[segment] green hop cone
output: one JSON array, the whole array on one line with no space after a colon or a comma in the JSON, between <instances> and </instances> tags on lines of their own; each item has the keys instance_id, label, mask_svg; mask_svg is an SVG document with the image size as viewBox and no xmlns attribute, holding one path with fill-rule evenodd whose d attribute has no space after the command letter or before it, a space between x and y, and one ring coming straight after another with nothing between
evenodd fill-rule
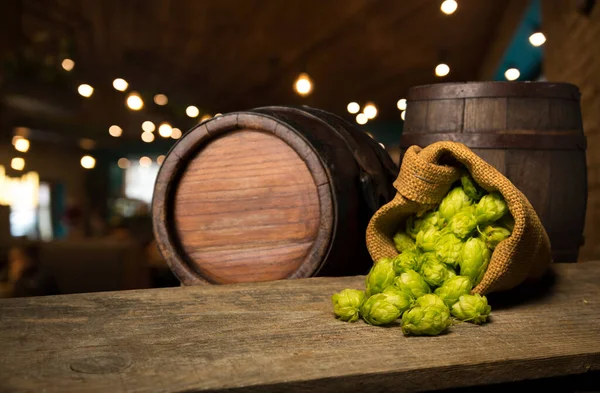
<instances>
[{"instance_id":1,"label":"green hop cone","mask_svg":"<svg viewBox=\"0 0 600 393\"><path fill-rule=\"evenodd\" d=\"M423 307L414 307L404 313L402 320L402 330L405 335L437 335L445 331L451 324L450 313L447 306L430 305Z\"/></svg>"},{"instance_id":2,"label":"green hop cone","mask_svg":"<svg viewBox=\"0 0 600 393\"><path fill-rule=\"evenodd\" d=\"M440 216L438 212L427 212L422 218L418 218L414 215L410 216L407 220L406 227L406 233L414 239L416 239L419 232L426 230L431 227L435 227L440 229L444 226L445 222Z\"/></svg>"},{"instance_id":3,"label":"green hop cone","mask_svg":"<svg viewBox=\"0 0 600 393\"><path fill-rule=\"evenodd\" d=\"M470 235L477 227L477 222L476 218L474 214L475 210L473 206L469 206L464 208L458 212L450 219L448 223L448 227L452 233L453 233L459 238L463 239Z\"/></svg>"},{"instance_id":4,"label":"green hop cone","mask_svg":"<svg viewBox=\"0 0 600 393\"><path fill-rule=\"evenodd\" d=\"M439 296L444 302L450 308L462 295L467 294L471 291L472 287L471 281L468 277L462 276L455 276L445 281L443 285L435 290L435 294Z\"/></svg>"},{"instance_id":5,"label":"green hop cone","mask_svg":"<svg viewBox=\"0 0 600 393\"><path fill-rule=\"evenodd\" d=\"M439 230L435 226L431 226L425 230L420 231L417 235L416 242L417 247L421 249L421 250L425 252L430 251L434 251L435 245L437 241L441 235Z\"/></svg>"},{"instance_id":6,"label":"green hop cone","mask_svg":"<svg viewBox=\"0 0 600 393\"><path fill-rule=\"evenodd\" d=\"M421 254L416 248L414 249L406 250L400 254L393 258L393 266L396 276L408 270L419 270L420 264L420 258Z\"/></svg>"},{"instance_id":7,"label":"green hop cone","mask_svg":"<svg viewBox=\"0 0 600 393\"><path fill-rule=\"evenodd\" d=\"M394 279L394 285L401 290L416 299L423 295L432 292L429 286L421 276L415 271L411 270L407 270L399 276Z\"/></svg>"},{"instance_id":8,"label":"green hop cone","mask_svg":"<svg viewBox=\"0 0 600 393\"><path fill-rule=\"evenodd\" d=\"M491 311L491 308L488 304L486 297L478 294L471 295L467 294L460 297L458 301L452 306L451 312L453 316L460 320L480 324L485 323Z\"/></svg>"},{"instance_id":9,"label":"green hop cone","mask_svg":"<svg viewBox=\"0 0 600 393\"><path fill-rule=\"evenodd\" d=\"M392 258L383 258L374 264L366 278L366 295L371 296L377 293L381 293L387 287L393 284L394 278L396 275L394 269L394 264Z\"/></svg>"},{"instance_id":10,"label":"green hop cone","mask_svg":"<svg viewBox=\"0 0 600 393\"><path fill-rule=\"evenodd\" d=\"M508 212L508 208L506 203L503 198L499 193L496 192L483 196L477 204L475 208L475 214L478 224L493 222L498 220Z\"/></svg>"},{"instance_id":11,"label":"green hop cone","mask_svg":"<svg viewBox=\"0 0 600 393\"><path fill-rule=\"evenodd\" d=\"M441 235L436 243L435 248L435 254L439 261L456 267L459 262L462 255L463 244L462 240L452 233L447 232Z\"/></svg>"},{"instance_id":12,"label":"green hop cone","mask_svg":"<svg viewBox=\"0 0 600 393\"><path fill-rule=\"evenodd\" d=\"M388 301L392 304L402 313L408 309L413 305L413 298L408 294L393 286L389 286L381 293L386 296Z\"/></svg>"},{"instance_id":13,"label":"green hop cone","mask_svg":"<svg viewBox=\"0 0 600 393\"><path fill-rule=\"evenodd\" d=\"M438 210L441 217L442 218L447 221L451 219L455 214L464 208L472 204L472 200L464 191L461 187L456 187L449 192L443 199L440 204Z\"/></svg>"},{"instance_id":14,"label":"green hop cone","mask_svg":"<svg viewBox=\"0 0 600 393\"><path fill-rule=\"evenodd\" d=\"M476 286L482 279L487 269L491 257L491 253L484 242L478 238L470 238L465 242L460 263L460 274L463 276L469 277L473 286Z\"/></svg>"},{"instance_id":15,"label":"green hop cone","mask_svg":"<svg viewBox=\"0 0 600 393\"><path fill-rule=\"evenodd\" d=\"M432 306L436 306L447 307L446 305L440 297L434 294L427 294L422 296L415 301L415 305L421 307Z\"/></svg>"},{"instance_id":16,"label":"green hop cone","mask_svg":"<svg viewBox=\"0 0 600 393\"><path fill-rule=\"evenodd\" d=\"M378 293L368 298L363 304L360 310L360 313L365 322L377 326L391 323L400 317L401 311L395 306L392 303L389 299L388 295L382 293Z\"/></svg>"},{"instance_id":17,"label":"green hop cone","mask_svg":"<svg viewBox=\"0 0 600 393\"><path fill-rule=\"evenodd\" d=\"M514 229L515 222L513 216L509 213L507 213L499 219L496 223L509 230L511 234Z\"/></svg>"},{"instance_id":18,"label":"green hop cone","mask_svg":"<svg viewBox=\"0 0 600 393\"><path fill-rule=\"evenodd\" d=\"M486 193L486 191L476 183L474 179L467 173L461 176L461 184L464 191L469 197L475 201L479 201Z\"/></svg>"},{"instance_id":19,"label":"green hop cone","mask_svg":"<svg viewBox=\"0 0 600 393\"><path fill-rule=\"evenodd\" d=\"M395 246L396 250L399 252L403 252L403 251L415 248L415 243L413 239L407 234L404 232L400 231L398 232L397 232L393 239Z\"/></svg>"},{"instance_id":20,"label":"green hop cone","mask_svg":"<svg viewBox=\"0 0 600 393\"><path fill-rule=\"evenodd\" d=\"M507 238L511 235L511 232L507 229L501 226L491 225L487 225L484 229L480 231L480 235L479 238L484 241L487 247L492 250L496 248L499 243Z\"/></svg>"},{"instance_id":21,"label":"green hop cone","mask_svg":"<svg viewBox=\"0 0 600 393\"><path fill-rule=\"evenodd\" d=\"M441 286L445 281L452 277L456 275L452 267L443 263L439 262L435 256L433 255L425 260L421 266L421 270L419 271L423 278L430 286L435 287Z\"/></svg>"},{"instance_id":22,"label":"green hop cone","mask_svg":"<svg viewBox=\"0 0 600 393\"><path fill-rule=\"evenodd\" d=\"M345 289L332 295L332 299L335 315L344 321L353 322L358 320L360 307L364 301L365 297L364 291L351 289Z\"/></svg>"}]
</instances>

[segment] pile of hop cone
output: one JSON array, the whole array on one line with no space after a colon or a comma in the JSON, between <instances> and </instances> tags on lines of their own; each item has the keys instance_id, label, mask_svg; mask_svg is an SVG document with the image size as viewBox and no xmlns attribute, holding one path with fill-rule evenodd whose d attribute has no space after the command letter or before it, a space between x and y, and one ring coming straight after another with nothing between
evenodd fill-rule
<instances>
[{"instance_id":1,"label":"pile of hop cone","mask_svg":"<svg viewBox=\"0 0 600 393\"><path fill-rule=\"evenodd\" d=\"M366 290L345 289L333 295L332 299L336 316L343 321L353 322L361 318L369 324L378 326L392 323L401 318L402 331L407 335L437 335L446 331L456 320L480 324L486 322L491 311L485 296L471 294L471 290L481 281L487 269L493 251L499 243L511 235L514 225L514 221L502 196L498 192L487 193L468 174L464 174L457 185L451 189L436 208L430 211L408 217L404 229L397 232L394 237L394 244L399 254L393 258L382 258L375 263L366 278Z\"/></svg>"}]
</instances>

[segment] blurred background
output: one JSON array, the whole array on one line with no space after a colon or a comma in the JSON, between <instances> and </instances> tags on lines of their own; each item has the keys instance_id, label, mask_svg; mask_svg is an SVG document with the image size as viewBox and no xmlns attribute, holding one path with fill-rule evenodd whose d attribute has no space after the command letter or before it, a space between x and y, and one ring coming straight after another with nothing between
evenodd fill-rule
<instances>
[{"instance_id":1,"label":"blurred background","mask_svg":"<svg viewBox=\"0 0 600 393\"><path fill-rule=\"evenodd\" d=\"M125 0L3 0L0 10L0 297L170 286L179 285L156 248L152 233L150 207L155 177L170 147L190 128L219 114L273 104L314 106L341 115L382 144L397 163L406 102L404 98L410 86L442 82L491 80L564 81L577 84L582 92L582 112L588 143L588 203L585 234L587 241L580 254L581 261L600 258L600 97L600 11L593 1L507 0Z\"/></svg>"}]
</instances>

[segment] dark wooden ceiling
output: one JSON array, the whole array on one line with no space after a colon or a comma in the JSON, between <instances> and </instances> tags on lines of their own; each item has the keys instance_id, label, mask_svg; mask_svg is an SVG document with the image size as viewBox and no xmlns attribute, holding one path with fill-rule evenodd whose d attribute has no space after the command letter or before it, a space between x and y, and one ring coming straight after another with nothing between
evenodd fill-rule
<instances>
[{"instance_id":1,"label":"dark wooden ceiling","mask_svg":"<svg viewBox=\"0 0 600 393\"><path fill-rule=\"evenodd\" d=\"M4 0L2 5L0 48L4 66L1 82L4 86L4 124L53 129L97 139L110 139L107 130L111 123L124 127L126 137L139 139L142 120L167 120L185 130L196 122L184 115L185 106L192 104L209 113L234 111L270 104L306 104L348 116L346 106L349 101L375 102L380 112L377 121L399 119L396 101L403 97L410 86L445 81L476 80L496 35L497 25L506 7L506 0L458 0L459 8L455 14L446 17L440 10L441 0L67 0ZM145 98L146 107L137 114L124 107L125 94L112 89L112 79L123 77ZM293 92L292 85L297 75L304 70L314 80L314 92L304 99ZM92 99L77 96L76 85L89 82L95 89ZM435 78L434 66L442 60L451 66L451 72L446 78ZM154 93L167 94L171 102L165 108L154 105L151 99ZM77 62L73 71L66 72L60 68L60 62L66 55Z\"/></svg>"}]
</instances>

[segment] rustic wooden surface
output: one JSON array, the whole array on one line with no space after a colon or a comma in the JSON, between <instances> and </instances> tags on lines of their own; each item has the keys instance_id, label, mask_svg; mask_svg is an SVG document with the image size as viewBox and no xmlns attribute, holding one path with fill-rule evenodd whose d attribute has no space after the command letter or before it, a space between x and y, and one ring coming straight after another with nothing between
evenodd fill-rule
<instances>
[{"instance_id":1,"label":"rustic wooden surface","mask_svg":"<svg viewBox=\"0 0 600 393\"><path fill-rule=\"evenodd\" d=\"M451 83L413 87L409 92L405 126L401 143L402 148L415 144L422 147L440 140L452 140L466 144L477 154L501 172L523 192L536 210L551 240L554 260L561 262L576 261L582 238L586 208L587 188L585 145L579 102L579 92L574 85L546 83L484 82L480 83Z\"/></svg>"},{"instance_id":2,"label":"rustic wooden surface","mask_svg":"<svg viewBox=\"0 0 600 393\"><path fill-rule=\"evenodd\" d=\"M555 265L551 274L533 287L490 297L494 309L491 323L481 326L462 323L452 327L450 333L436 337L404 337L399 327L378 328L359 322L351 324L335 320L329 299L332 293L347 287L361 288L364 277L320 278L219 286L199 286L165 289L0 300L0 390L10 392L28 391L63 392L185 392L242 388L253 391L379 391L383 392L440 389L583 373L600 369L600 262Z\"/></svg>"}]
</instances>

